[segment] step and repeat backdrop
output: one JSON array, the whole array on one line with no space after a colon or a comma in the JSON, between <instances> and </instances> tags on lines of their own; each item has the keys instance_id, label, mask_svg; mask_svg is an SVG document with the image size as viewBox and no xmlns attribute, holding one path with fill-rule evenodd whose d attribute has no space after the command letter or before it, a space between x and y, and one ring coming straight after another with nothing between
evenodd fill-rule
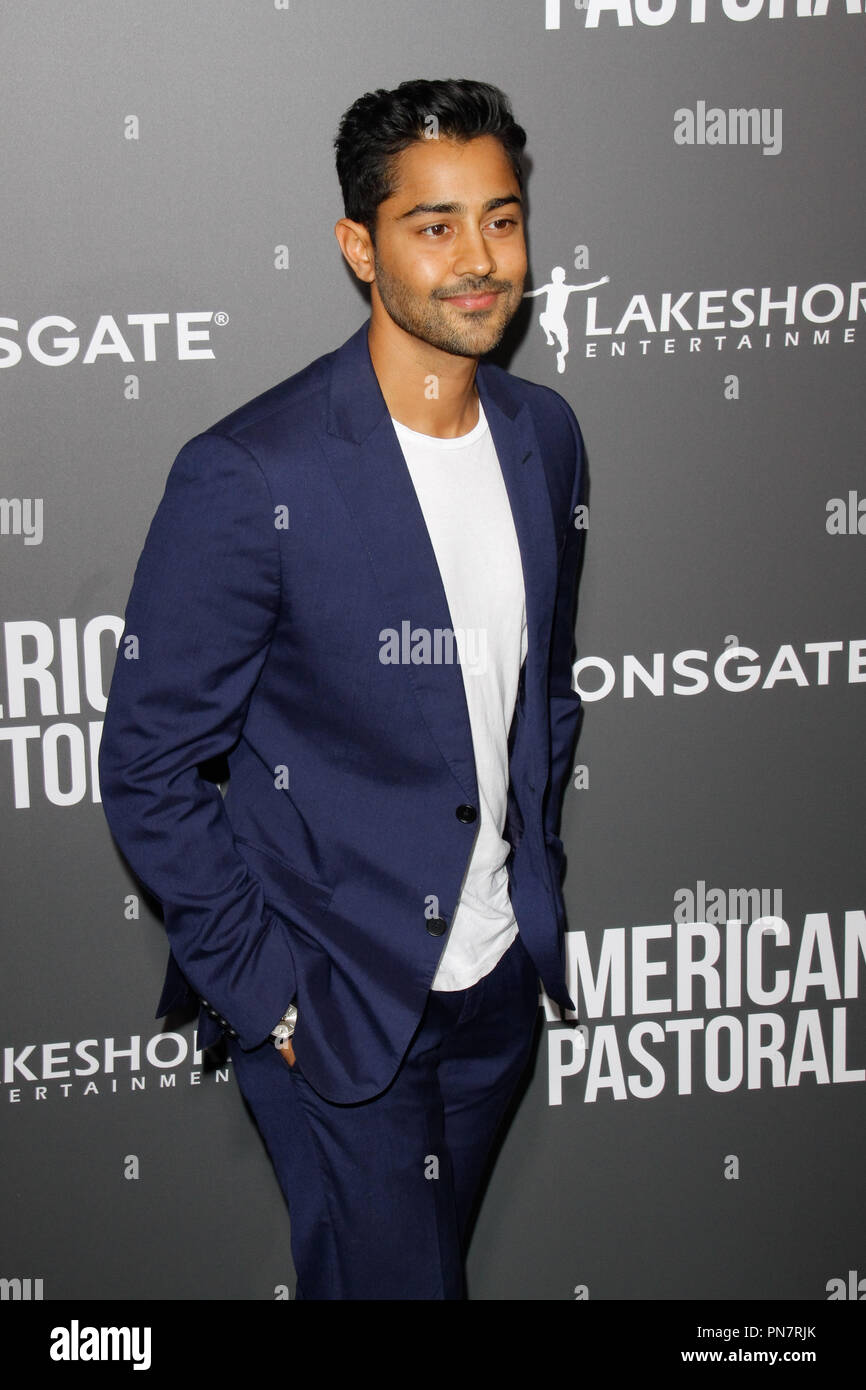
<instances>
[{"instance_id":1,"label":"step and repeat backdrop","mask_svg":"<svg viewBox=\"0 0 866 1390\"><path fill-rule=\"evenodd\" d=\"M481 1208L468 1268L474 1300L853 1300L866 1298L866 1215L863 1204L866 894L863 878L866 492L866 273L861 106L866 19L862 0L189 0L12 0L0 14L2 497L0 501L0 805L2 809L2 1298L7 1299L281 1299L293 1295L288 1214L226 1059L198 1051L193 1018L153 1019L167 952L159 914L114 847L102 811L96 765L106 698L135 564L173 458L188 437L349 337L368 312L331 232L342 211L331 145L341 113L363 92L414 77L478 77L503 87L528 133L530 282L502 360L514 373L559 389L582 420L590 464L574 680L585 710L563 812L569 967L579 1026L542 999L538 1054Z\"/></svg>"}]
</instances>

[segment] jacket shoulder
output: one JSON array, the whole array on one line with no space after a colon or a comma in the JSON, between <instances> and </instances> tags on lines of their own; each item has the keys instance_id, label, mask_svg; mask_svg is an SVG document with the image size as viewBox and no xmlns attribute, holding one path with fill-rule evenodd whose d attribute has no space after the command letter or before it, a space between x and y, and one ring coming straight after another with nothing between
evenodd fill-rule
<instances>
[{"instance_id":1,"label":"jacket shoulder","mask_svg":"<svg viewBox=\"0 0 866 1390\"><path fill-rule=\"evenodd\" d=\"M223 417L202 433L209 435L217 435L251 447L259 437L284 424L289 416L295 429L302 419L324 419L327 411L327 398L332 364L339 348L321 356L293 375L271 387Z\"/></svg>"}]
</instances>

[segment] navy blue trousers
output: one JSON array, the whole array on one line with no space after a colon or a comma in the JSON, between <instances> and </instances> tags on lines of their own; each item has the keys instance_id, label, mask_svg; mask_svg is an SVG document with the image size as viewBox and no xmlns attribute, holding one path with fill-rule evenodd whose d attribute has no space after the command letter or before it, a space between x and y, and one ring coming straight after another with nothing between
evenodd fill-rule
<instances>
[{"instance_id":1,"label":"navy blue trousers","mask_svg":"<svg viewBox=\"0 0 866 1390\"><path fill-rule=\"evenodd\" d=\"M466 991L430 993L421 1023L393 1082L378 1098L352 1105L334 1105L316 1094L296 1064L292 1069L269 1042L249 1053L229 1043L238 1083L254 1115L270 1155L290 1212L292 1253L297 1275L296 1299L374 1299L457 1300L465 1297L464 1268L465 1246L476 1197L500 1122L529 1059L538 1007L538 974L518 936L492 972Z\"/></svg>"}]
</instances>

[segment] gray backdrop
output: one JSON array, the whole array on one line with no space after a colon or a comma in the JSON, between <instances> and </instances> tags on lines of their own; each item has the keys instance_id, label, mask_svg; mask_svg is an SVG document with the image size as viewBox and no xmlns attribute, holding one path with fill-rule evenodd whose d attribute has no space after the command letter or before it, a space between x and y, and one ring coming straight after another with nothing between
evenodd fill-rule
<instances>
[{"instance_id":1,"label":"gray backdrop","mask_svg":"<svg viewBox=\"0 0 866 1390\"><path fill-rule=\"evenodd\" d=\"M560 265L570 286L564 372L537 319L545 298L527 300L508 345L510 370L563 392L583 422L592 482L574 677L587 702L564 818L570 958L584 1031L575 1033L546 1005L536 1065L492 1177L469 1260L475 1300L866 1298L862 1154L866 1037L860 1000L866 942L860 737L866 662L863 354L866 330L861 104L865 21L860 0L804 0L591 0L577 8L570 0L182 0L11 1L2 8L0 390L2 398L0 797L3 813L2 951L3 1297L264 1300L292 1293L288 1215L229 1068L195 1057L191 1020L153 1021L166 950L160 921L111 844L93 772L106 691L135 562L173 457L188 436L349 337L367 313L330 230L342 211L330 144L341 114L361 92L412 77L476 76L503 86L530 135L530 257L535 288Z\"/></svg>"}]
</instances>

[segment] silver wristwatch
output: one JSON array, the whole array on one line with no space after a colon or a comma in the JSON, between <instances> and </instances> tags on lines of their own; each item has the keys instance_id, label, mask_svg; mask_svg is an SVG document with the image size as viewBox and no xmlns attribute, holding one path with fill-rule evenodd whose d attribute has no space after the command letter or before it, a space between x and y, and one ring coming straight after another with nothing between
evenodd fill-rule
<instances>
[{"instance_id":1,"label":"silver wristwatch","mask_svg":"<svg viewBox=\"0 0 866 1390\"><path fill-rule=\"evenodd\" d=\"M296 1005L290 1004L283 1015L280 1021L272 1031L271 1035L274 1039L274 1046L279 1050L293 1036L297 1022L298 1012Z\"/></svg>"}]
</instances>

